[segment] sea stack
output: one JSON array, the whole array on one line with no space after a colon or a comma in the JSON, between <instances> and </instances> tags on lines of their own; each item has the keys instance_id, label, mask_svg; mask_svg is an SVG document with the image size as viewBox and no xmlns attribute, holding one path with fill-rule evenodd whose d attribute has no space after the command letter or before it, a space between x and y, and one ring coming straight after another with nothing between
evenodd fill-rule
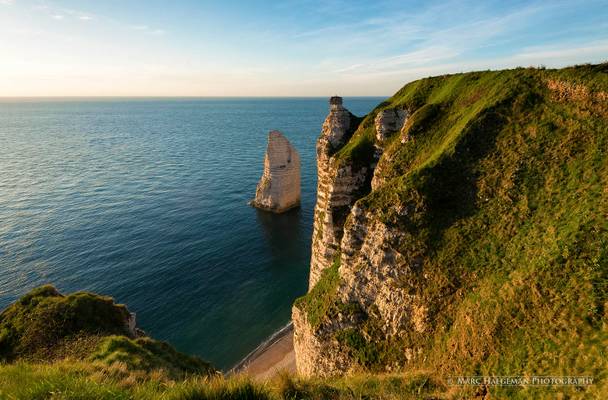
<instances>
[{"instance_id":1,"label":"sea stack","mask_svg":"<svg viewBox=\"0 0 608 400\"><path fill-rule=\"evenodd\" d=\"M257 186L255 198L249 203L253 206L268 211L277 213L281 213L300 205L301 192L300 175L300 158L298 153L288 140L281 132L274 130L269 132L267 149L264 160L264 172Z\"/></svg>"}]
</instances>

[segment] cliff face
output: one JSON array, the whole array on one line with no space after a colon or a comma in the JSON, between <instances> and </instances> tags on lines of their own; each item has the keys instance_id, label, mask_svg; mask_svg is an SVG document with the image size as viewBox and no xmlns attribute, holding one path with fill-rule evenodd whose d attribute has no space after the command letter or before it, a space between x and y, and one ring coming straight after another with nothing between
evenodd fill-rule
<instances>
[{"instance_id":1,"label":"cliff face","mask_svg":"<svg viewBox=\"0 0 608 400\"><path fill-rule=\"evenodd\" d=\"M334 156L350 138L361 120L349 112L343 105L341 97L331 97L330 102L330 112L323 124L322 131L317 143L317 165L318 175L317 198L314 215L313 237L309 287L313 287L318 280L323 270L332 262L342 236L342 230L345 219L349 210L368 180L371 171L366 166L358 168L352 165L339 165Z\"/></svg>"},{"instance_id":2,"label":"cliff face","mask_svg":"<svg viewBox=\"0 0 608 400\"><path fill-rule=\"evenodd\" d=\"M608 191L608 162L605 155L608 150L608 105L602 101L608 91L608 68L603 65L550 71L534 69L452 75L412 82L365 117L352 135L343 133L349 126L344 108L332 106L317 144L319 184L315 217L309 294L297 300L293 307L294 339L298 371L304 375L333 375L355 370L388 371L420 368L451 374L517 372L565 373L557 360L577 356L572 347L583 346L588 354L596 354L598 343L608 344L608 333L600 327L607 322L605 286L608 282ZM576 371L606 368L606 362L593 355ZM560 348L542 345L537 354L529 346L558 340ZM584 96L563 94L575 85ZM563 333L577 331L579 339L570 339ZM586 342L587 337L598 337L599 343ZM539 361L548 354L552 361ZM565 298L577 298L576 305Z\"/></svg>"},{"instance_id":3,"label":"cliff face","mask_svg":"<svg viewBox=\"0 0 608 400\"><path fill-rule=\"evenodd\" d=\"M300 205L301 192L300 163L300 158L298 153L288 140L278 131L270 131L268 138L268 144L264 162L264 172L257 186L255 198L251 203L255 207L269 211L280 213Z\"/></svg>"},{"instance_id":4,"label":"cliff face","mask_svg":"<svg viewBox=\"0 0 608 400\"><path fill-rule=\"evenodd\" d=\"M384 141L404 128L408 112L402 108L393 108L379 111L375 117L373 127L377 141L369 165L350 162L340 162L339 152L361 122L343 107L341 98L333 97L330 101L330 111L324 123L317 145L318 188L313 231L313 239L309 287L314 288L325 270L338 260L342 248L342 260L354 265L357 257L370 251L376 253L387 233L385 227L378 227L368 232L361 210L352 205L374 186L374 168L383 151ZM292 318L296 329L294 340L300 375L331 375L348 369L351 362L348 356L330 338L335 331L340 331L357 325L358 317L349 318L339 313L335 322L317 332L312 328L305 315L298 307L294 307ZM363 277L349 271L344 277L348 284L340 294L346 302L361 299L367 306L378 305L388 319L399 320L392 324L400 325L401 316L396 316L392 305L398 298L402 304L405 296L395 292L380 282L384 277L382 272ZM375 269L392 261L385 255L375 255L385 259L375 260ZM357 216L345 230L345 222L350 212ZM398 327L391 327L394 332Z\"/></svg>"}]
</instances>

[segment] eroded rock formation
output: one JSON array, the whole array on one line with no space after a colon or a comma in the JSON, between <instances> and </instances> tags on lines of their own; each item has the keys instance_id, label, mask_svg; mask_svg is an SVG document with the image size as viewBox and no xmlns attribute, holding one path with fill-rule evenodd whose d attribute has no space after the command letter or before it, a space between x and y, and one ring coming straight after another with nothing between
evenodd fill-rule
<instances>
[{"instance_id":1,"label":"eroded rock formation","mask_svg":"<svg viewBox=\"0 0 608 400\"><path fill-rule=\"evenodd\" d=\"M293 310L292 317L295 329L294 340L298 372L305 376L329 376L347 371L353 366L352 354L334 338L336 333L358 328L364 315L375 314L377 319L385 322L381 329L387 337L398 335L403 329L411 327L417 331L425 330L426 310L401 282L405 268L396 270L392 267L396 264L411 264L411 270L418 268L419 259L410 260L399 253L397 244L409 241L415 246L419 242L397 228L387 226L354 203L372 188L375 169L378 160L382 157L387 140L404 129L409 113L403 108L393 108L380 111L374 116L372 128L376 139L374 155L368 164L341 160L338 152L353 135L362 120L353 116L342 106L341 98L331 98L330 103L330 112L323 125L322 133L317 143L318 181L317 201L315 212L311 267L309 283L311 290L319 280L324 270L331 267L339 255L340 262L340 284L337 290L337 296L343 304L352 304L360 312L339 312L331 319L317 325L308 319L307 313L296 306ZM406 214L413 211L404 207L399 212Z\"/></svg>"},{"instance_id":2,"label":"eroded rock formation","mask_svg":"<svg viewBox=\"0 0 608 400\"><path fill-rule=\"evenodd\" d=\"M395 133L401 131L406 121L408 114L405 109L394 108L390 109L386 109L378 112L374 121L375 122L376 136L377 140L381 142L385 140Z\"/></svg>"},{"instance_id":3,"label":"eroded rock formation","mask_svg":"<svg viewBox=\"0 0 608 400\"><path fill-rule=\"evenodd\" d=\"M301 192L300 163L300 158L298 153L288 140L281 132L275 130L269 132L267 149L264 161L264 172L257 186L255 198L249 203L253 206L265 210L280 213L300 205Z\"/></svg>"},{"instance_id":4,"label":"eroded rock formation","mask_svg":"<svg viewBox=\"0 0 608 400\"><path fill-rule=\"evenodd\" d=\"M355 194L366 184L370 170L366 167L358 168L351 165L338 163L334 156L348 140L357 128L361 120L342 106L342 98L337 96L330 99L330 111L323 124L322 131L317 143L317 162L318 176L317 201L314 213L313 238L309 287L313 287L318 280L322 271L331 264L342 236L342 230L344 222L350 208L356 199Z\"/></svg>"},{"instance_id":5,"label":"eroded rock formation","mask_svg":"<svg viewBox=\"0 0 608 400\"><path fill-rule=\"evenodd\" d=\"M375 190L384 183L382 176L382 168L393 161L387 157L382 157L384 149L392 136L399 133L401 143L405 143L409 139L406 128L409 115L407 110L400 108L390 108L379 111L374 119L375 136L377 141L375 145L375 158L379 160L378 164L374 166L374 172L371 184L371 189Z\"/></svg>"}]
</instances>

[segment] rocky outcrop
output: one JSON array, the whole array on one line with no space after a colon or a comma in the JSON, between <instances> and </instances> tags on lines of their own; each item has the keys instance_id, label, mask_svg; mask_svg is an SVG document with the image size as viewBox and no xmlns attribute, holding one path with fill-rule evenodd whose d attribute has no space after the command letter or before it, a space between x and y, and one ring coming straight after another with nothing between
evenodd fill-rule
<instances>
[{"instance_id":1,"label":"rocky outcrop","mask_svg":"<svg viewBox=\"0 0 608 400\"><path fill-rule=\"evenodd\" d=\"M353 133L356 128L358 123L357 118L352 115L347 109L343 107L343 101L341 97L337 96L332 96L329 101L330 107L330 112L323 124L322 129L322 134L319 140L319 144L326 142L335 150L342 146L349 138L349 133ZM330 154L332 149L328 149Z\"/></svg>"},{"instance_id":2,"label":"rocky outcrop","mask_svg":"<svg viewBox=\"0 0 608 400\"><path fill-rule=\"evenodd\" d=\"M333 96L330 100L330 112L323 124L322 131L317 143L317 165L318 175L317 198L314 214L314 219L309 287L312 288L318 280L322 271L330 265L341 240L344 222L353 203L358 198L357 193L362 189L369 177L371 171L366 167L356 168L348 164L344 165L337 162L335 155L356 130L361 120L349 112L342 104L342 98Z\"/></svg>"},{"instance_id":3,"label":"rocky outcrop","mask_svg":"<svg viewBox=\"0 0 608 400\"><path fill-rule=\"evenodd\" d=\"M346 309L355 307L357 312L338 312L315 327L308 321L306 313L294 306L292 317L295 328L294 344L296 351L298 372L305 376L330 376L347 372L358 366L347 347L338 340L338 335L349 330L360 330L364 320L371 321L379 329L375 332L388 340L399 340L400 336L407 332L424 335L427 330L429 317L428 303L415 294L415 289L423 280L423 260L424 242L401 226L392 226L384 222L373 213L354 204L349 214L339 246L340 252L339 285L336 291L337 304L347 305ZM395 204L396 212L405 220L421 212L411 205ZM420 352L419 347L403 348L404 363ZM386 365L388 371L403 365Z\"/></svg>"},{"instance_id":4,"label":"rocky outcrop","mask_svg":"<svg viewBox=\"0 0 608 400\"><path fill-rule=\"evenodd\" d=\"M421 261L420 257L409 258L399 253L396 249L409 240L411 244L417 244L417 240L395 227L390 227L354 204L364 195L373 177L376 182L371 182L372 188L380 184L374 171L375 164L358 166L352 162L340 162L336 154L352 135L348 130L352 128L354 118L342 105L341 98L331 98L330 103L330 112L323 125L322 133L317 143L318 181L317 200L315 215L309 287L313 288L320 278L323 271L331 266L338 251L340 255L340 285L336 293L339 303L355 305L359 312L354 314L338 312L335 317L325 321L318 326L313 326L304 311L294 306L292 317L295 329L294 340L298 372L305 376L329 376L347 371L354 366L352 358L347 349L336 338L336 333L358 327L361 322L361 316L371 316L382 323L380 328L386 337L396 336L408 327L421 332L425 330L426 309L411 292L407 275L416 274L420 269ZM403 108L392 108L379 111L373 119L373 128L376 141L373 160L377 160L382 156L386 141L392 136L403 131L409 113ZM413 211L404 205L395 205L404 216ZM395 263L400 264L404 268L394 268ZM406 349L410 353L415 354L416 349Z\"/></svg>"},{"instance_id":5,"label":"rocky outcrop","mask_svg":"<svg viewBox=\"0 0 608 400\"><path fill-rule=\"evenodd\" d=\"M339 344L335 340L331 340L331 334L336 331L351 326L355 325L349 321L345 321L342 316L329 324L319 327L315 327L308 321L306 313L294 306L292 314L292 321L294 325L294 336L293 340L298 374L302 376L330 376L338 374L348 370L352 363L348 354L340 348Z\"/></svg>"},{"instance_id":6,"label":"rocky outcrop","mask_svg":"<svg viewBox=\"0 0 608 400\"><path fill-rule=\"evenodd\" d=\"M375 158L379 160L378 164L374 166L374 172L371 184L371 189L375 190L384 183L383 176L383 168L392 161L387 157L382 158L387 141L390 137L399 132L399 139L401 143L405 143L408 139L407 129L406 129L409 113L407 110L400 108L390 108L378 112L374 120L375 135L377 142L375 145Z\"/></svg>"},{"instance_id":7,"label":"rocky outcrop","mask_svg":"<svg viewBox=\"0 0 608 400\"><path fill-rule=\"evenodd\" d=\"M407 111L403 109L393 108L391 109L386 109L378 112L374 121L376 133L376 138L379 142L383 142L393 134L402 130L408 116Z\"/></svg>"},{"instance_id":8,"label":"rocky outcrop","mask_svg":"<svg viewBox=\"0 0 608 400\"><path fill-rule=\"evenodd\" d=\"M423 263L422 252L425 248L424 242L401 226L394 226L387 224L371 212L355 206L352 210L341 244L341 267L340 271L341 283L338 293L342 303L357 303L364 313L382 322L380 326L384 337L396 336L408 329L424 333L427 317L427 308L414 294L413 285L418 282ZM411 219L421 211L410 205L395 204L396 214L403 220Z\"/></svg>"},{"instance_id":9,"label":"rocky outcrop","mask_svg":"<svg viewBox=\"0 0 608 400\"><path fill-rule=\"evenodd\" d=\"M301 192L300 181L300 158L298 153L283 134L276 130L270 132L268 136L268 144L264 162L264 172L257 186L255 198L249 203L253 206L265 210L280 213L300 205Z\"/></svg>"}]
</instances>

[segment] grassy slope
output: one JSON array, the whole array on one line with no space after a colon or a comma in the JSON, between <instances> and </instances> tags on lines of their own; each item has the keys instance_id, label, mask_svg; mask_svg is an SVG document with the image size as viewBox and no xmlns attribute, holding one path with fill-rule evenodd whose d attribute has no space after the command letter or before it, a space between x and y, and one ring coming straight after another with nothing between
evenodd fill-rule
<instances>
[{"instance_id":1,"label":"grassy slope","mask_svg":"<svg viewBox=\"0 0 608 400\"><path fill-rule=\"evenodd\" d=\"M0 398L31 400L38 399L70 400L77 399L87 399L112 400L116 399L153 400L205 400L209 399L234 400L294 400L299 399L322 400L354 400L367 399L406 400L429 396L444 392L445 388L426 374L396 375L361 375L344 378L302 380L284 375L271 382L257 383L241 376L226 378L220 376L208 377L191 377L185 380L174 380L160 371L143 372L130 370L126 365L118 363L109 366L93 362L60 361L50 364L17 363L0 367Z\"/></svg>"},{"instance_id":2,"label":"grassy slope","mask_svg":"<svg viewBox=\"0 0 608 400\"><path fill-rule=\"evenodd\" d=\"M122 364L129 370L145 373L161 369L164 375L174 378L183 378L192 374L205 375L213 373L214 369L208 364L197 358L180 353L167 344L147 337L130 337L126 323L129 313L125 306L116 304L111 298L81 292L64 296L51 286L43 286L27 294L0 314L0 362L18 362L47 363L67 359L77 362L94 362L98 365Z\"/></svg>"},{"instance_id":3,"label":"grassy slope","mask_svg":"<svg viewBox=\"0 0 608 400\"><path fill-rule=\"evenodd\" d=\"M361 376L328 380L301 380L286 376L266 384L255 383L245 377L224 378L200 359L179 353L167 344L147 337L131 338L124 327L128 312L125 306L115 304L112 299L88 293L79 293L63 296L50 286L44 286L29 293L0 314L0 323L2 358L0 365L0 399L192 399L270 400L293 399L359 399L366 396L376 398L393 399L416 398L419 394L437 391L440 387L426 375L400 376ZM328 295L334 290L328 286Z\"/></svg>"},{"instance_id":4,"label":"grassy slope","mask_svg":"<svg viewBox=\"0 0 608 400\"><path fill-rule=\"evenodd\" d=\"M20 358L47 360L56 356L62 357L61 351L67 350L66 341L79 340L79 347L86 347L104 335L129 335L126 324L129 313L125 306L114 304L112 299L87 293L76 293L65 297L51 286L43 286L30 292L0 314L0 361L9 361Z\"/></svg>"},{"instance_id":5,"label":"grassy slope","mask_svg":"<svg viewBox=\"0 0 608 400\"><path fill-rule=\"evenodd\" d=\"M399 227L412 238L397 249L406 256L423 255L425 279L420 276L413 292L431 306L430 329L425 335L405 334L400 340L388 341L377 335L379 322L370 316L360 329L365 332L341 332L337 335L360 362L363 369L374 370L405 359L403 349L422 347L423 352L409 368L438 371L436 376L467 374L543 374L548 375L589 374L601 383L592 390L606 391L607 360L608 224L608 64L553 70L522 69L494 72L478 72L425 79L411 83L365 118L348 145L337 154L343 162L367 163L374 139L372 119L380 108L405 107L414 112L407 126L412 139L403 145L395 136L384 151L391 163L381 165L386 184L360 200L360 205L388 224ZM405 220L394 212L396 204L408 204L415 211ZM527 391L495 390L496 395L527 396ZM315 305L314 289L300 304ZM540 390L534 395L552 397L554 392ZM310 306L307 311L318 319L317 310Z\"/></svg>"}]
</instances>

